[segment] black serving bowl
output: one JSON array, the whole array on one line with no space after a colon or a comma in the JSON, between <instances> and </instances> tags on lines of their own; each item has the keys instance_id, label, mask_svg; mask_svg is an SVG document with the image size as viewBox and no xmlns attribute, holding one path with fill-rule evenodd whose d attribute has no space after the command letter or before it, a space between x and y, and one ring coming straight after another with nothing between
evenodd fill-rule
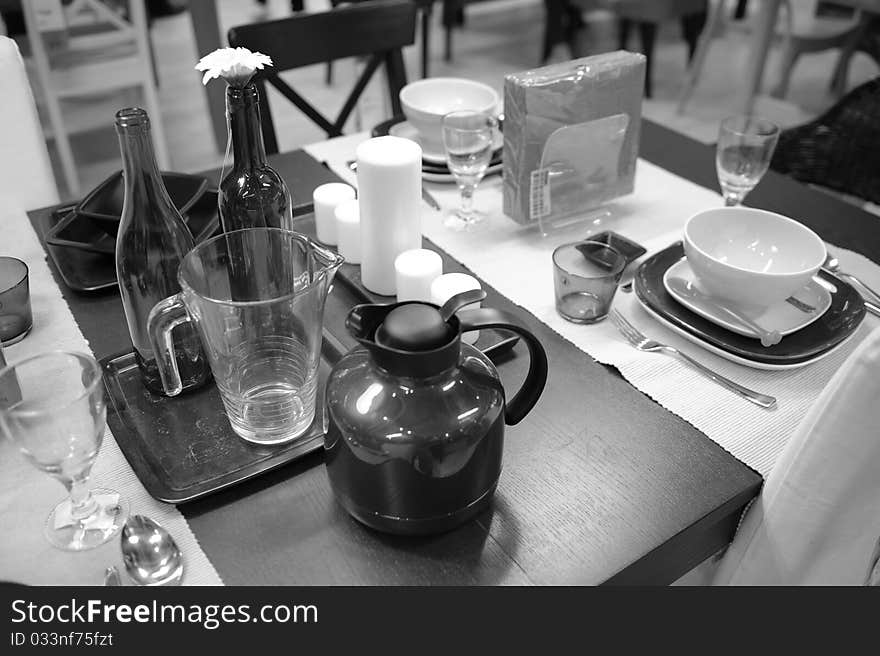
<instances>
[{"instance_id":1,"label":"black serving bowl","mask_svg":"<svg viewBox=\"0 0 880 656\"><path fill-rule=\"evenodd\" d=\"M90 219L110 236L115 237L123 207L124 193L124 186L122 171L117 171L86 195L75 208L77 214ZM171 200L183 215L203 195L208 185L207 177L173 172L162 172L162 178Z\"/></svg>"}]
</instances>

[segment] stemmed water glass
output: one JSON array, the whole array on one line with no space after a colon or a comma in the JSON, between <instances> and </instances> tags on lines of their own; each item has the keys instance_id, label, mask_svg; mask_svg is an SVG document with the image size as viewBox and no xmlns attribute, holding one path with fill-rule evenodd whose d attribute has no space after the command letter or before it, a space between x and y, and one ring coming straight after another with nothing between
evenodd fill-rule
<instances>
[{"instance_id":1,"label":"stemmed water glass","mask_svg":"<svg viewBox=\"0 0 880 656\"><path fill-rule=\"evenodd\" d=\"M127 517L126 504L115 491L98 488L90 490L87 482L102 443L106 414L100 365L91 357L80 353L56 351L28 358L0 369L0 433L8 437L32 465L57 479L67 488L69 496L52 510L44 527L44 534L52 545L63 550L78 551L93 548L109 540L120 531Z\"/></svg>"},{"instance_id":2,"label":"stemmed water glass","mask_svg":"<svg viewBox=\"0 0 880 656\"><path fill-rule=\"evenodd\" d=\"M449 113L444 116L442 122L442 133L448 168L455 178L461 192L461 204L459 208L449 212L445 221L446 226L455 229L471 229L485 219L485 215L473 208L473 193L488 168L492 155L495 131L497 123L495 118L483 112L464 110Z\"/></svg>"},{"instance_id":3,"label":"stemmed water glass","mask_svg":"<svg viewBox=\"0 0 880 656\"><path fill-rule=\"evenodd\" d=\"M721 122L716 150L716 168L726 207L741 205L745 197L758 183L769 167L780 133L780 127L768 120L749 115L727 117Z\"/></svg>"}]
</instances>

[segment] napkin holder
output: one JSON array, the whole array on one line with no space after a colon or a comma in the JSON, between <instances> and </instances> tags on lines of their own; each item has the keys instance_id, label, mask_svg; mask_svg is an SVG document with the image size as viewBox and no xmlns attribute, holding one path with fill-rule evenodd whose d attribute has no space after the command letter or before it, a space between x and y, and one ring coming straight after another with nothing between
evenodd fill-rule
<instances>
[{"instance_id":1,"label":"napkin holder","mask_svg":"<svg viewBox=\"0 0 880 656\"><path fill-rule=\"evenodd\" d=\"M633 192L638 148L645 66L645 57L622 50L510 75L505 80L504 173L503 191L504 213L517 222L546 234L562 226L588 221L594 224L611 213L601 207L610 200Z\"/></svg>"}]
</instances>

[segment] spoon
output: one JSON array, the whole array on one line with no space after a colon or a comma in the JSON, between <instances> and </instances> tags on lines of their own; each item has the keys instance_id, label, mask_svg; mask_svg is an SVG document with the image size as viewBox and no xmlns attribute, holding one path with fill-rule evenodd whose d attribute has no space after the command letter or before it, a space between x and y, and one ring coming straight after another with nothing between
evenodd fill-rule
<instances>
[{"instance_id":1,"label":"spoon","mask_svg":"<svg viewBox=\"0 0 880 656\"><path fill-rule=\"evenodd\" d=\"M825 261L822 266L823 269L856 285L858 289L866 291L872 297L866 300L875 303L880 303L880 295L861 281L861 280L850 274L841 271L838 259L829 253L828 253Z\"/></svg>"},{"instance_id":2,"label":"spoon","mask_svg":"<svg viewBox=\"0 0 880 656\"><path fill-rule=\"evenodd\" d=\"M136 584L145 586L178 585L182 579L184 568L181 553L176 543L167 531L157 523L142 515L133 515L127 520L121 533L121 548L126 571L129 576Z\"/></svg>"},{"instance_id":3,"label":"spoon","mask_svg":"<svg viewBox=\"0 0 880 656\"><path fill-rule=\"evenodd\" d=\"M673 291L681 296L689 299L702 306L725 314L748 326L759 335L762 346L767 347L777 344L782 338L781 332L774 330L769 332L749 317L735 310L720 304L684 279L676 277L669 277L666 282Z\"/></svg>"}]
</instances>

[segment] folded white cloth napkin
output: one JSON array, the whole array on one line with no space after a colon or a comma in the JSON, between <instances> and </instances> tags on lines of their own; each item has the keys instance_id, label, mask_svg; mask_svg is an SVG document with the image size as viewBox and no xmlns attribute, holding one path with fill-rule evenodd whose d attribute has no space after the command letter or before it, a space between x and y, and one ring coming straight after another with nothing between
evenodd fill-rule
<instances>
[{"instance_id":1,"label":"folded white cloth napkin","mask_svg":"<svg viewBox=\"0 0 880 656\"><path fill-rule=\"evenodd\" d=\"M720 562L713 580L714 584L799 585L847 585L880 584L880 397L880 328L870 334L833 377L782 451L759 496L748 511L731 546Z\"/></svg>"}]
</instances>

